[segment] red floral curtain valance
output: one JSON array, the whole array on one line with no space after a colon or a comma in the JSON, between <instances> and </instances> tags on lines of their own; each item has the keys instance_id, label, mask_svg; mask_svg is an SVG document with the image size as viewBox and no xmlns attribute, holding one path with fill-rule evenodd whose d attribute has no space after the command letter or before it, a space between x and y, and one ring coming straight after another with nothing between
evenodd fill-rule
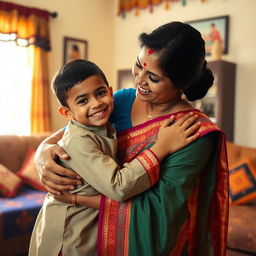
<instances>
[{"instance_id":1,"label":"red floral curtain valance","mask_svg":"<svg viewBox=\"0 0 256 256\"><path fill-rule=\"evenodd\" d=\"M150 13L151 12L153 12L153 7L160 4L164 2L165 4L165 8L168 9L169 9L171 1L172 2L180 2L183 4L181 5L186 5L187 1L188 0L119 0L119 6L118 15L120 15L124 16L126 11L127 12L128 12L134 9L135 11L135 15L138 15L139 9L142 9L149 8ZM205 0L199 0L202 2L207 1Z\"/></svg>"},{"instance_id":2,"label":"red floral curtain valance","mask_svg":"<svg viewBox=\"0 0 256 256\"><path fill-rule=\"evenodd\" d=\"M50 14L48 11L35 8L26 7L12 3L9 3L0 1L0 41L16 41L17 45L24 46L34 45L48 51L50 50L49 27L49 18Z\"/></svg>"}]
</instances>

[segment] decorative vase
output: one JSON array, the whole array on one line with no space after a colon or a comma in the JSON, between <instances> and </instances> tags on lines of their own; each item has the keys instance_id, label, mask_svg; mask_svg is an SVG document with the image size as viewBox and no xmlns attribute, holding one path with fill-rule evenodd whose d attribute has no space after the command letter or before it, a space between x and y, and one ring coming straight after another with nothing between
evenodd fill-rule
<instances>
[{"instance_id":1,"label":"decorative vase","mask_svg":"<svg viewBox=\"0 0 256 256\"><path fill-rule=\"evenodd\" d=\"M222 43L218 40L214 40L212 45L211 48L211 60L215 61L216 60L221 60L223 52L223 48Z\"/></svg>"}]
</instances>

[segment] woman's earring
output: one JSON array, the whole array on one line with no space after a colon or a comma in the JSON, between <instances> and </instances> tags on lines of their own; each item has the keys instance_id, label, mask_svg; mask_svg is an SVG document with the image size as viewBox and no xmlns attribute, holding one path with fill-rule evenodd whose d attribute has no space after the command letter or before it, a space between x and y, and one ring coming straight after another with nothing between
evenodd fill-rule
<instances>
[{"instance_id":1,"label":"woman's earring","mask_svg":"<svg viewBox=\"0 0 256 256\"><path fill-rule=\"evenodd\" d=\"M180 91L180 98L182 99L186 99L186 97L182 90L183 89L178 90Z\"/></svg>"}]
</instances>

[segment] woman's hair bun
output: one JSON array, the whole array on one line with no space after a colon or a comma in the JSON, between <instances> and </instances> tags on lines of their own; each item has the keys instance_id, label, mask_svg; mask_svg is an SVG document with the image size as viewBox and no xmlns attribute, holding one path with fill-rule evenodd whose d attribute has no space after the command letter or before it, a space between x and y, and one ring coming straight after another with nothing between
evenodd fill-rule
<instances>
[{"instance_id":1,"label":"woman's hair bun","mask_svg":"<svg viewBox=\"0 0 256 256\"><path fill-rule=\"evenodd\" d=\"M209 68L205 67L202 69L202 73L200 77L186 88L183 92L186 96L189 101L193 101L198 100L204 97L211 86L213 85L214 77L211 70Z\"/></svg>"}]
</instances>

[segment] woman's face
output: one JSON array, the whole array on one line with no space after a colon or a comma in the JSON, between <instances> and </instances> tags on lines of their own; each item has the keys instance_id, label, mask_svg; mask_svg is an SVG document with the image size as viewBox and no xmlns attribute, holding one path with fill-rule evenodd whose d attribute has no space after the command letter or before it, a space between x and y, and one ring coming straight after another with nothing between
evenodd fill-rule
<instances>
[{"instance_id":1,"label":"woman's face","mask_svg":"<svg viewBox=\"0 0 256 256\"><path fill-rule=\"evenodd\" d=\"M170 79L164 74L158 63L159 53L148 48L144 46L141 49L138 56L133 68L133 74L135 78L135 82L137 89L137 97L142 101L149 102L153 104L160 104L169 103L173 100L176 100L179 92L174 86Z\"/></svg>"}]
</instances>

